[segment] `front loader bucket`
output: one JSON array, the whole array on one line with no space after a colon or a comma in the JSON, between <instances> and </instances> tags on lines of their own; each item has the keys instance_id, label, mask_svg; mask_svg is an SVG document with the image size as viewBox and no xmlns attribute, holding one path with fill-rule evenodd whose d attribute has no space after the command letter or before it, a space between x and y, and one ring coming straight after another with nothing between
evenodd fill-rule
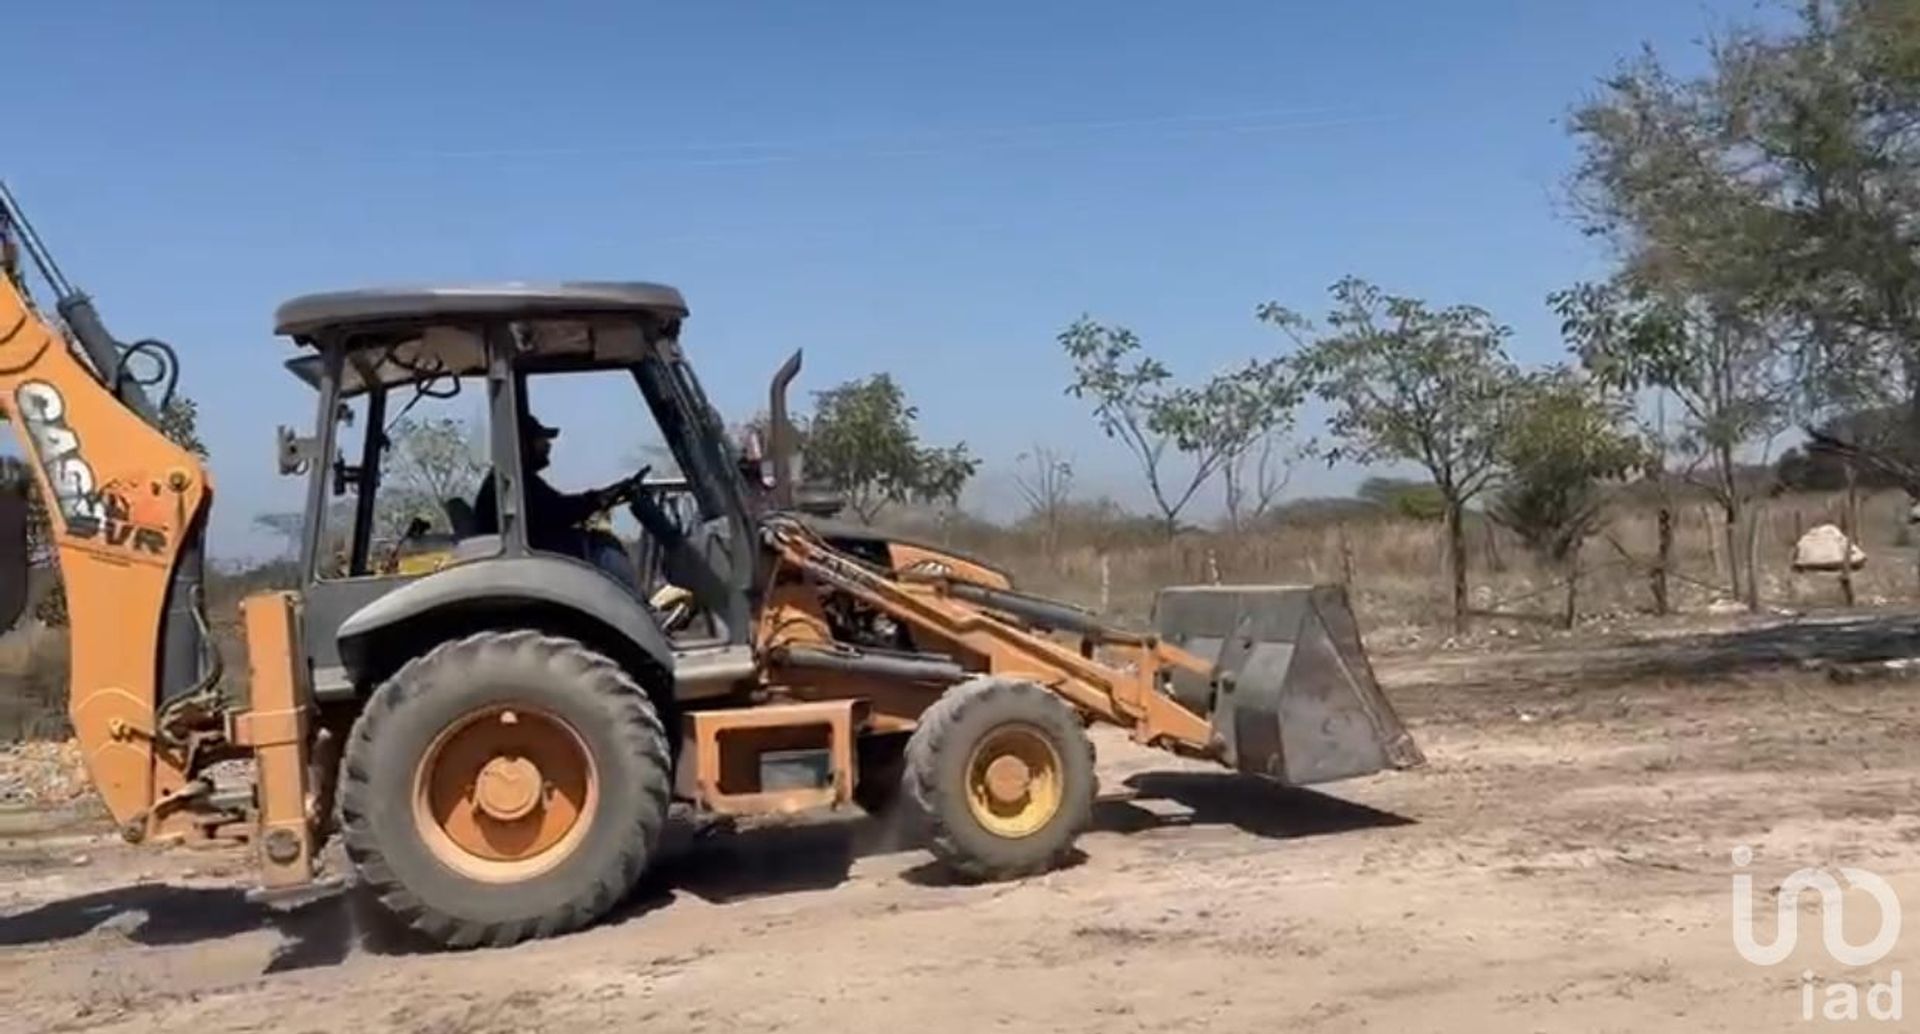
<instances>
[{"instance_id":1,"label":"front loader bucket","mask_svg":"<svg viewBox=\"0 0 1920 1034\"><path fill-rule=\"evenodd\" d=\"M1212 679L1178 670L1172 672L1172 694L1190 710L1207 715L1225 747L1224 760L1234 768L1296 785L1321 783L1422 764L1423 757L1375 680L1342 586L1182 586L1161 590L1155 602L1155 624L1162 639L1216 664Z\"/></svg>"}]
</instances>

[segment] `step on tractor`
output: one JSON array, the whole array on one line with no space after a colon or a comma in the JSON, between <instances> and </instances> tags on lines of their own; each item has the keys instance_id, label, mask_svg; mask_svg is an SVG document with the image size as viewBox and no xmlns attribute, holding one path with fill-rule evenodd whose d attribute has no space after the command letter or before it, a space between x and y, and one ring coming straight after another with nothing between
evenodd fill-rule
<instances>
[{"instance_id":1,"label":"step on tractor","mask_svg":"<svg viewBox=\"0 0 1920 1034\"><path fill-rule=\"evenodd\" d=\"M444 946L501 945L582 928L614 907L656 860L670 807L738 817L855 806L905 815L935 857L961 879L1014 879L1056 866L1089 823L1097 788L1091 723L1126 729L1134 742L1289 785L1315 784L1420 764L1421 755L1374 679L1341 588L1214 585L1162 589L1150 631L1121 628L1082 608L1023 592L1009 571L951 549L835 519L833 501L809 487L785 401L798 353L773 377L765 442L741 444L728 434L682 349L688 306L676 289L649 283L580 283L343 291L296 298L277 309L275 332L291 342L290 371L313 390L312 427L278 431L278 467L306 488L296 590L257 593L239 603L246 671L224 672L202 601L205 539L214 490L206 463L162 433L176 356L164 343L115 339L0 188L8 277L0 279L0 415L20 435L65 590L71 627L70 718L94 786L128 841L244 841L258 860L260 898L293 898L326 881L350 881L402 922ZM639 528L630 578L528 532L528 386L582 371L612 372L636 394L632 419L655 430L678 471L671 481L638 474L605 493ZM379 487L394 450L384 431L417 400L465 390L483 412L494 520L476 528L471 498L445 499L446 520L416 520L396 542L376 542ZM0 502L1 623L19 619L29 571L22 490ZM321 848L338 837L351 873L322 873ZM27 290L35 268L52 294L48 310Z\"/></svg>"}]
</instances>

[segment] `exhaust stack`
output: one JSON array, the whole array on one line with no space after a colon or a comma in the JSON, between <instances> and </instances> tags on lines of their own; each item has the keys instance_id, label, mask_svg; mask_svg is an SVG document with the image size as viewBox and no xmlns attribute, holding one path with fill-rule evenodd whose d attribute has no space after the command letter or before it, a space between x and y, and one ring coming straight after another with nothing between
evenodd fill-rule
<instances>
[{"instance_id":1,"label":"exhaust stack","mask_svg":"<svg viewBox=\"0 0 1920 1034\"><path fill-rule=\"evenodd\" d=\"M791 509L795 500L795 485L794 454L796 450L795 435L787 407L787 389L799 372L802 364L802 351L796 350L775 373L769 389L769 440L766 460L774 474L771 492L774 508Z\"/></svg>"}]
</instances>

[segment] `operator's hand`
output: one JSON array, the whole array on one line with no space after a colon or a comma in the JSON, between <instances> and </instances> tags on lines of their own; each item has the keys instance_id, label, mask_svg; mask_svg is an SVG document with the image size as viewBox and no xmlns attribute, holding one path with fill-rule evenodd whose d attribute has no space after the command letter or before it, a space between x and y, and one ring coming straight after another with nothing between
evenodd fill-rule
<instances>
[{"instance_id":1,"label":"operator's hand","mask_svg":"<svg viewBox=\"0 0 1920 1034\"><path fill-rule=\"evenodd\" d=\"M643 467L637 472L629 477L594 491L595 511L608 509L622 502L630 501L638 492L651 469L650 465Z\"/></svg>"}]
</instances>

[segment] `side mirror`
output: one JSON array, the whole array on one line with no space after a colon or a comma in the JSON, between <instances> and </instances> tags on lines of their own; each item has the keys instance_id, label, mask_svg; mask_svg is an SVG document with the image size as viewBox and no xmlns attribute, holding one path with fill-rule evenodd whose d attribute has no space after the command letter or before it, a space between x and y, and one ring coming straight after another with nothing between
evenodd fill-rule
<instances>
[{"instance_id":1,"label":"side mirror","mask_svg":"<svg viewBox=\"0 0 1920 1034\"><path fill-rule=\"evenodd\" d=\"M291 427L281 425L277 431L277 456L279 473L283 475L301 475L307 472L318 450L318 438L298 436Z\"/></svg>"}]
</instances>

